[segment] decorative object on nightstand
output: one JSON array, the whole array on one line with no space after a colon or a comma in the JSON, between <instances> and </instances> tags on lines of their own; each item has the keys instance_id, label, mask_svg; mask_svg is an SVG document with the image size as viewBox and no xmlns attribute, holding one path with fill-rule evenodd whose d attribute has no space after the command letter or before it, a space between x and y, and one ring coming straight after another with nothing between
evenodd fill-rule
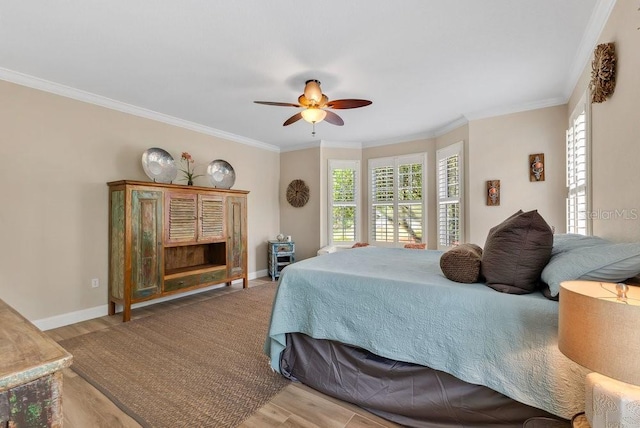
<instances>
[{"instance_id":1,"label":"decorative object on nightstand","mask_svg":"<svg viewBox=\"0 0 640 428\"><path fill-rule=\"evenodd\" d=\"M294 207L303 207L308 202L309 198L309 188L303 180L299 179L294 179L288 186L286 192L286 198L289 203Z\"/></svg>"},{"instance_id":2,"label":"decorative object on nightstand","mask_svg":"<svg viewBox=\"0 0 640 428\"><path fill-rule=\"evenodd\" d=\"M292 241L286 241L277 239L279 240L268 240L268 273L272 280L272 281L279 277L281 272L286 266L295 262L295 243Z\"/></svg>"},{"instance_id":3,"label":"decorative object on nightstand","mask_svg":"<svg viewBox=\"0 0 640 428\"><path fill-rule=\"evenodd\" d=\"M594 372L587 375L586 381L585 412L588 423L594 428L614 426L621 428L640 428L640 365L637 360L640 353L640 287L618 284L590 281L565 281L560 284L558 346L561 352L572 360Z\"/></svg>"},{"instance_id":4,"label":"decorative object on nightstand","mask_svg":"<svg viewBox=\"0 0 640 428\"><path fill-rule=\"evenodd\" d=\"M591 91L591 99L593 103L599 103L603 102L613 94L616 82L616 55L614 43L604 43L596 46L594 53L594 58L592 62L592 69L589 87Z\"/></svg>"}]
</instances>

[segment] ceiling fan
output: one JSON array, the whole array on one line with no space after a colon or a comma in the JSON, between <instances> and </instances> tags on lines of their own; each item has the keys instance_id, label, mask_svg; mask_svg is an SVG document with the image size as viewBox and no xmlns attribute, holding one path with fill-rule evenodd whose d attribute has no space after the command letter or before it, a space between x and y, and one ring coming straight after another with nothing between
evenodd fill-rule
<instances>
[{"instance_id":1,"label":"ceiling fan","mask_svg":"<svg viewBox=\"0 0 640 428\"><path fill-rule=\"evenodd\" d=\"M343 119L333 112L325 109L349 109L363 107L372 104L372 101L359 99L342 99L329 101L328 97L322 93L320 86L320 81L314 79L306 81L303 95L298 96L298 104L293 103L262 101L254 101L255 103L267 105L304 108L305 109L292 116L283 123L283 126L287 126L298 121L298 120L303 119L313 125L312 135L315 136L315 124L325 120L329 123L339 126L345 125Z\"/></svg>"}]
</instances>

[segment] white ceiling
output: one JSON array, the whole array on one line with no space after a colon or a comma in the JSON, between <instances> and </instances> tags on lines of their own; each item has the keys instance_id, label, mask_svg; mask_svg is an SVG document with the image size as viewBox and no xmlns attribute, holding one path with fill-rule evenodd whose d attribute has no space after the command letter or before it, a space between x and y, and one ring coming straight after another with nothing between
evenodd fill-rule
<instances>
[{"instance_id":1,"label":"white ceiling","mask_svg":"<svg viewBox=\"0 0 640 428\"><path fill-rule=\"evenodd\" d=\"M615 0L335 0L313 1L287 0L57 0L0 0L0 78L221 136L275 150L287 150L323 141L338 143L360 143L365 146L435 136L470 119L565 103L587 61ZM301 120L285 128L281 124L298 110L292 107L276 107L253 104L254 100L296 102L307 79L319 79L329 99L362 98L374 101L370 107L336 111L345 121L344 127L318 123L316 137L311 137L311 125Z\"/></svg>"}]
</instances>

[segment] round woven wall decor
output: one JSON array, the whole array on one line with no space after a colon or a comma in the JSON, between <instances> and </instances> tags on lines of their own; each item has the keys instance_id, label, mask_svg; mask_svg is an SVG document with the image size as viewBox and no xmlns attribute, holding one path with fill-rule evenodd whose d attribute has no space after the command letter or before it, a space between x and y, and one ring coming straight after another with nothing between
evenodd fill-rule
<instances>
[{"instance_id":1,"label":"round woven wall decor","mask_svg":"<svg viewBox=\"0 0 640 428\"><path fill-rule=\"evenodd\" d=\"M286 198L289 203L294 207L302 207L308 202L309 198L309 188L304 181L299 179L295 179L288 185L286 193Z\"/></svg>"},{"instance_id":2,"label":"round woven wall decor","mask_svg":"<svg viewBox=\"0 0 640 428\"><path fill-rule=\"evenodd\" d=\"M592 62L592 68L590 85L592 102L597 103L603 102L613 94L616 82L616 56L614 43L604 43L598 45L594 51L594 58Z\"/></svg>"}]
</instances>

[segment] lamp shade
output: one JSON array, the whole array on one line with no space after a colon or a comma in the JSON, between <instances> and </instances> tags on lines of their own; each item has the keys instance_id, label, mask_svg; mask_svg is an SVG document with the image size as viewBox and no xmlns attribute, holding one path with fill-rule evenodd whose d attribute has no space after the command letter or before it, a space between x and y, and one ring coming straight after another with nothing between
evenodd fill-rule
<instances>
[{"instance_id":1,"label":"lamp shade","mask_svg":"<svg viewBox=\"0 0 640 428\"><path fill-rule=\"evenodd\" d=\"M326 116L327 112L321 109L313 107L311 107L301 111L301 114L304 120L310 123L317 123L323 121Z\"/></svg>"},{"instance_id":2,"label":"lamp shade","mask_svg":"<svg viewBox=\"0 0 640 428\"><path fill-rule=\"evenodd\" d=\"M618 284L592 281L565 281L560 284L558 346L561 352L575 362L591 370L616 380L634 385L640 385L640 363L638 359L640 355L640 286L627 286L626 299L619 298Z\"/></svg>"},{"instance_id":3,"label":"lamp shade","mask_svg":"<svg viewBox=\"0 0 640 428\"><path fill-rule=\"evenodd\" d=\"M305 85L304 94L307 100L311 101L313 104L317 104L321 101L322 97L322 92L320 88L320 82L317 80L308 80Z\"/></svg>"}]
</instances>

